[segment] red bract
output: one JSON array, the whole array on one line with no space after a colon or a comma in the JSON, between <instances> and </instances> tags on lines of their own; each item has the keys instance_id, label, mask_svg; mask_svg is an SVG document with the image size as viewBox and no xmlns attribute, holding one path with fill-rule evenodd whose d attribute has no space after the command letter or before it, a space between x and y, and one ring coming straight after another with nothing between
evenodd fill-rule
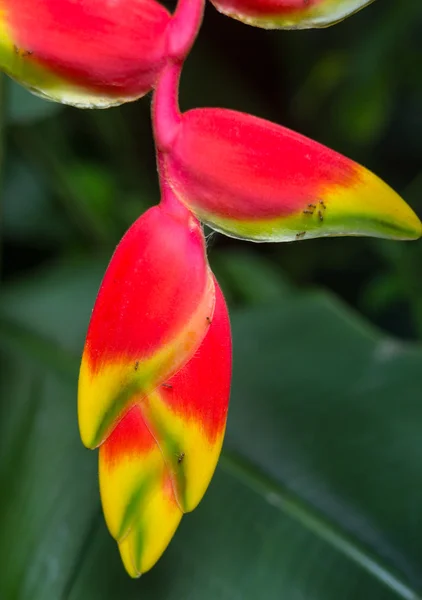
<instances>
[{"instance_id":1,"label":"red bract","mask_svg":"<svg viewBox=\"0 0 422 600\"><path fill-rule=\"evenodd\" d=\"M215 294L213 281L206 259L203 235L197 220L183 209L176 215L169 214L160 207L154 207L142 216L128 231L115 251L102 283L94 308L89 327L82 361L79 384L79 424L83 442L89 447L98 446L107 436L130 406L171 376L191 357L203 339L213 317Z\"/></svg>"},{"instance_id":2,"label":"red bract","mask_svg":"<svg viewBox=\"0 0 422 600\"><path fill-rule=\"evenodd\" d=\"M171 140L164 158L164 169L170 185L180 200L202 220L214 228L231 236L259 241L282 241L323 236L352 235L367 235L400 239L415 239L421 235L421 222L402 199L380 179L358 164L326 147L286 128L253 116L229 110L212 108L191 110L178 117L167 111L174 123L166 124L166 132L172 131Z\"/></svg>"},{"instance_id":3,"label":"red bract","mask_svg":"<svg viewBox=\"0 0 422 600\"><path fill-rule=\"evenodd\" d=\"M148 92L153 86L166 58L167 28L171 18L167 10L154 0L115 0L111 2L99 0L0 0L0 27L3 49L0 59L0 64L10 75L41 94L60 101L78 105L106 106L137 98Z\"/></svg>"},{"instance_id":4,"label":"red bract","mask_svg":"<svg viewBox=\"0 0 422 600\"><path fill-rule=\"evenodd\" d=\"M268 29L301 29L315 27L326 27L344 19L368 5L375 0L211 0L215 7L224 14L251 25Z\"/></svg>"}]
</instances>

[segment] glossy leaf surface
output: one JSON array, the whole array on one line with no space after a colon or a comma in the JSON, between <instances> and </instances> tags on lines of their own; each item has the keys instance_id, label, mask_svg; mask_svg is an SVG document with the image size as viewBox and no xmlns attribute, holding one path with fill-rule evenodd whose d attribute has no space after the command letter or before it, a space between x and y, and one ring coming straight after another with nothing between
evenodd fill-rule
<instances>
[{"instance_id":1,"label":"glossy leaf surface","mask_svg":"<svg viewBox=\"0 0 422 600\"><path fill-rule=\"evenodd\" d=\"M78 269L61 267L3 292L0 306L1 398L16 398L12 404L2 402L1 443L2 488L14 493L2 494L1 528L2 560L1 595L29 600L44 600L49 597L112 599L116 597L174 600L191 596L207 600L241 598L253 600L262 595L271 600L285 596L295 600L420 599L422 586L421 570L420 506L422 502L420 435L421 348L383 337L327 295L282 290L274 308L246 310L234 316L235 375L226 449L227 453L201 506L185 520L159 564L148 575L135 582L129 580L100 515L95 487L95 455L82 450L74 417L74 390L60 374L66 371L74 382L84 333L104 265L96 269L87 262ZM33 388L33 397L41 399L29 419L27 411L33 370L40 379L50 372L42 386ZM14 456L12 479L3 467ZM14 349L18 363L4 357ZM72 324L65 316L72 310Z\"/></svg>"}]
</instances>

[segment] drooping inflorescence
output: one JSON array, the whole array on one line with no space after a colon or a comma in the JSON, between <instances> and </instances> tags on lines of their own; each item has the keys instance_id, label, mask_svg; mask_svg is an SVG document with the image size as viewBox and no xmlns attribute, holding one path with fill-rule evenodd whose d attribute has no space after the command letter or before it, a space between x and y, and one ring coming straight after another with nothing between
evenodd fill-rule
<instances>
[{"instance_id":1,"label":"drooping inflorescence","mask_svg":"<svg viewBox=\"0 0 422 600\"><path fill-rule=\"evenodd\" d=\"M228 313L222 292L208 265L202 222L227 235L254 241L292 241L324 236L365 235L395 239L416 239L422 235L422 223L402 199L383 181L355 162L295 132L253 116L219 108L194 109L181 114L178 104L179 77L186 57L200 29L204 0L180 0L173 16L154 0L0 0L1 68L31 90L50 99L83 107L105 107L133 100L153 89L152 117L162 200L134 222L117 247L101 284L88 329L79 378L78 411L81 439L88 448L99 448L99 478L103 510L110 533L117 542L126 569L133 578L149 570L167 547L184 513L193 510L203 497L217 464L223 442L229 399L231 371L231 340ZM218 10L247 23L268 28L298 28L329 25L366 6L371 0L211 0Z\"/></svg>"}]
</instances>

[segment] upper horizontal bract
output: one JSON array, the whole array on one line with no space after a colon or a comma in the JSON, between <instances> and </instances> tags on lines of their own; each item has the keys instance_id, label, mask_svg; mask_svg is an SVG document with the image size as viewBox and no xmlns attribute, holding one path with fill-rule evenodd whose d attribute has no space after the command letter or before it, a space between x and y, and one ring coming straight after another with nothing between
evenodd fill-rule
<instances>
[{"instance_id":1,"label":"upper horizontal bract","mask_svg":"<svg viewBox=\"0 0 422 600\"><path fill-rule=\"evenodd\" d=\"M247 24L268 29L300 29L324 27L335 24L368 5L375 0L210 0L220 12L243 22Z\"/></svg>"},{"instance_id":2,"label":"upper horizontal bract","mask_svg":"<svg viewBox=\"0 0 422 600\"><path fill-rule=\"evenodd\" d=\"M417 239L422 233L421 223L409 206L384 182L362 166L334 151L300 134L281 126L253 116L227 109L208 108L191 110L183 114L171 147L165 156L165 171L168 182L179 199L203 221L215 229L231 236L256 241L284 241L325 236L362 235L399 239Z\"/></svg>"},{"instance_id":3,"label":"upper horizontal bract","mask_svg":"<svg viewBox=\"0 0 422 600\"><path fill-rule=\"evenodd\" d=\"M105 107L138 98L151 90L166 60L167 28L172 16L167 10L154 0L0 0L0 68L31 90L50 99L83 107Z\"/></svg>"}]
</instances>

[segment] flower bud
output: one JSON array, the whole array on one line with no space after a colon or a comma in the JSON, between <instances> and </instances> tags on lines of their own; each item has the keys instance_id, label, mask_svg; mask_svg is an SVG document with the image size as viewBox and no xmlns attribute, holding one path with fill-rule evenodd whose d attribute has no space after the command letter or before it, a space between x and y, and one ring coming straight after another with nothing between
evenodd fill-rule
<instances>
[{"instance_id":1,"label":"flower bud","mask_svg":"<svg viewBox=\"0 0 422 600\"><path fill-rule=\"evenodd\" d=\"M374 0L210 0L219 12L243 22L247 24L268 29L301 29L321 27L332 25L344 19L370 4Z\"/></svg>"},{"instance_id":2,"label":"flower bud","mask_svg":"<svg viewBox=\"0 0 422 600\"><path fill-rule=\"evenodd\" d=\"M169 149L165 154L164 163L166 178L176 196L200 219L214 229L231 236L256 241L290 241L326 236L361 235L398 239L416 239L422 235L422 224L412 210L388 185L362 166L326 147L301 135L276 124L245 114L229 110L208 108L192 110L183 114Z\"/></svg>"},{"instance_id":3,"label":"flower bud","mask_svg":"<svg viewBox=\"0 0 422 600\"><path fill-rule=\"evenodd\" d=\"M2 50L0 54L0 68L35 93L49 99L81 107L108 107L141 97L153 87L166 58L166 31L171 17L167 10L154 0L116 0L106 3L102 0L0 0L0 30L2 37Z\"/></svg>"},{"instance_id":4,"label":"flower bud","mask_svg":"<svg viewBox=\"0 0 422 600\"><path fill-rule=\"evenodd\" d=\"M101 496L106 521L111 534L117 540L124 564L129 574L135 578L153 566L169 543L184 513L196 507L209 484L220 454L225 428L228 406L231 371L231 340L228 313L221 290L215 281L216 294L215 311L212 321L207 319L209 330L196 353L176 374L128 411L99 449L99 469Z\"/></svg>"},{"instance_id":5,"label":"flower bud","mask_svg":"<svg viewBox=\"0 0 422 600\"><path fill-rule=\"evenodd\" d=\"M135 405L126 414L100 448L99 457L99 470L101 497L106 522L111 534L118 543L124 565L130 577L136 577L152 568L170 542L179 524L183 514L175 498L171 476L161 453L160 447L152 435L144 419L141 405Z\"/></svg>"},{"instance_id":6,"label":"flower bud","mask_svg":"<svg viewBox=\"0 0 422 600\"><path fill-rule=\"evenodd\" d=\"M194 354L209 328L209 319L213 318L215 298L214 282L206 259L203 233L196 219L185 209L176 217L157 206L150 209L133 224L119 244L112 258L101 285L89 325L80 371L78 400L79 424L82 441L89 448L100 445L131 406L140 401L181 368Z\"/></svg>"}]
</instances>

